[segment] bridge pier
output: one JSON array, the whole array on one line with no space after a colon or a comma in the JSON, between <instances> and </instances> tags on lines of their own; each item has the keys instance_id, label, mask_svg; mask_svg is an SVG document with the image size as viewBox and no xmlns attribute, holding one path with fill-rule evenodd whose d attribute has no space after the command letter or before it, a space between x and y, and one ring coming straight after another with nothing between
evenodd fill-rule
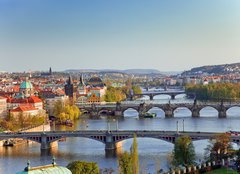
<instances>
[{"instance_id":1,"label":"bridge pier","mask_svg":"<svg viewBox=\"0 0 240 174\"><path fill-rule=\"evenodd\" d=\"M174 114L173 115L173 110L170 108L166 110L164 110L165 114L165 117L168 118L172 118Z\"/></svg>"},{"instance_id":2,"label":"bridge pier","mask_svg":"<svg viewBox=\"0 0 240 174\"><path fill-rule=\"evenodd\" d=\"M153 97L153 95L149 95L151 101L152 100L153 100L154 95Z\"/></svg>"},{"instance_id":3,"label":"bridge pier","mask_svg":"<svg viewBox=\"0 0 240 174\"><path fill-rule=\"evenodd\" d=\"M51 148L50 144L51 143L47 141L47 136L43 134L42 133L41 140L41 150L51 149L49 148Z\"/></svg>"},{"instance_id":4,"label":"bridge pier","mask_svg":"<svg viewBox=\"0 0 240 174\"><path fill-rule=\"evenodd\" d=\"M113 140L113 136L111 134L107 133L106 138L105 146L105 150L115 150L116 149L116 145L114 141Z\"/></svg>"},{"instance_id":5,"label":"bridge pier","mask_svg":"<svg viewBox=\"0 0 240 174\"><path fill-rule=\"evenodd\" d=\"M91 111L90 114L91 117L98 117L99 116L97 111Z\"/></svg>"},{"instance_id":6,"label":"bridge pier","mask_svg":"<svg viewBox=\"0 0 240 174\"><path fill-rule=\"evenodd\" d=\"M221 104L218 110L219 110L218 117L221 118L226 118L227 114L226 113L226 109L224 105L223 104L222 102Z\"/></svg>"},{"instance_id":7,"label":"bridge pier","mask_svg":"<svg viewBox=\"0 0 240 174\"><path fill-rule=\"evenodd\" d=\"M175 95L171 95L171 99L174 100L175 99Z\"/></svg>"},{"instance_id":8,"label":"bridge pier","mask_svg":"<svg viewBox=\"0 0 240 174\"><path fill-rule=\"evenodd\" d=\"M114 115L117 116L123 116L123 112L121 111L114 111Z\"/></svg>"},{"instance_id":9,"label":"bridge pier","mask_svg":"<svg viewBox=\"0 0 240 174\"><path fill-rule=\"evenodd\" d=\"M200 117L200 111L196 109L192 110L192 116L193 118L197 118Z\"/></svg>"},{"instance_id":10,"label":"bridge pier","mask_svg":"<svg viewBox=\"0 0 240 174\"><path fill-rule=\"evenodd\" d=\"M226 111L222 110L220 110L218 114L218 117L221 118L226 118L227 116Z\"/></svg>"}]
</instances>

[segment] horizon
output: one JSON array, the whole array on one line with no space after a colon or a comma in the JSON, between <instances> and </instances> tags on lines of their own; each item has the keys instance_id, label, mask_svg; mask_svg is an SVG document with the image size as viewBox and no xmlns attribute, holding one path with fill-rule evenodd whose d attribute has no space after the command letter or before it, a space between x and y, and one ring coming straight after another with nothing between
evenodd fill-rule
<instances>
[{"instance_id":1,"label":"horizon","mask_svg":"<svg viewBox=\"0 0 240 174\"><path fill-rule=\"evenodd\" d=\"M230 64L230 62L239 62L240 58L240 23L238 22L240 18L240 1L236 0L201 0L195 1L185 0L180 2L176 0L168 1L159 1L155 0L151 1L138 0L128 1L100 1L94 0L90 1L56 1L38 0L34 1L26 0L0 0L0 71L14 72L33 71L44 71L51 67L56 71L63 71L67 69L116 69L120 70L133 69L155 69L163 72L176 71L185 71L195 67L211 65Z\"/></svg>"}]
</instances>

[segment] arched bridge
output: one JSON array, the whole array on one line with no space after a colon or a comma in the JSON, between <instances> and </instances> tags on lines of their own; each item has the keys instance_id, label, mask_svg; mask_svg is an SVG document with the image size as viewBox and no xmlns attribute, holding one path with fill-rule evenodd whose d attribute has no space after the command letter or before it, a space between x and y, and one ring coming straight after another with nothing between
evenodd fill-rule
<instances>
[{"instance_id":1,"label":"arched bridge","mask_svg":"<svg viewBox=\"0 0 240 174\"><path fill-rule=\"evenodd\" d=\"M180 94L186 94L185 90L178 90L176 91L150 91L152 92L148 91L144 92L140 94L134 94L130 95L130 100L133 100L135 96L136 97L149 96L150 100L153 100L154 96L159 95L168 95L172 98L170 99L175 99L176 96Z\"/></svg>"},{"instance_id":2,"label":"arched bridge","mask_svg":"<svg viewBox=\"0 0 240 174\"><path fill-rule=\"evenodd\" d=\"M80 137L89 138L101 142L105 144L105 150L112 150L116 149L116 143L133 137L135 133L137 137L150 138L154 138L166 141L172 143L174 143L176 139L180 136L184 136L186 135L190 136L193 141L207 139L213 139L219 132L186 132L166 131L162 131L140 130L116 130L112 131L104 130L82 130L80 131L59 131L37 132L32 132L10 133L0 133L0 140L5 140L9 139L20 138L29 140L37 142L41 144L41 149L46 149L50 148L50 144L63 138L70 137ZM238 143L240 142L240 136L236 135L231 135L229 139L233 142Z\"/></svg>"},{"instance_id":3,"label":"arched bridge","mask_svg":"<svg viewBox=\"0 0 240 174\"><path fill-rule=\"evenodd\" d=\"M84 111L88 112L92 116L99 116L102 112L113 114L116 116L123 116L124 111L125 111L130 108L134 109L135 110L139 113L139 117L143 117L146 112L153 108L159 108L163 110L165 114L165 117L170 118L174 116L174 111L178 108L186 108L190 110L192 114L192 117L200 117L200 112L203 108L207 107L211 107L217 110L218 112L218 117L221 118L226 118L227 116L227 110L233 107L240 107L240 106L239 102L238 104L210 103L196 103L198 102L190 103L168 103L164 104L154 103L135 103L132 102L128 103L113 103L107 104L109 103L103 104L94 104L86 105L78 104L78 106L84 113Z\"/></svg>"}]
</instances>

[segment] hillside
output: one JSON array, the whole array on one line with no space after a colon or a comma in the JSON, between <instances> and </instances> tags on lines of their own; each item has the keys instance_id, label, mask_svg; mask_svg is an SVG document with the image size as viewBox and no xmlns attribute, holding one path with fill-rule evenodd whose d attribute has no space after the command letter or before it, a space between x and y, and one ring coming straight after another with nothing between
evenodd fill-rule
<instances>
[{"instance_id":1,"label":"hillside","mask_svg":"<svg viewBox=\"0 0 240 174\"><path fill-rule=\"evenodd\" d=\"M234 73L239 74L240 72L240 63L234 63L232 64L228 64L216 65L204 66L192 68L191 70L183 72L182 75L196 75L207 74L218 75Z\"/></svg>"}]
</instances>

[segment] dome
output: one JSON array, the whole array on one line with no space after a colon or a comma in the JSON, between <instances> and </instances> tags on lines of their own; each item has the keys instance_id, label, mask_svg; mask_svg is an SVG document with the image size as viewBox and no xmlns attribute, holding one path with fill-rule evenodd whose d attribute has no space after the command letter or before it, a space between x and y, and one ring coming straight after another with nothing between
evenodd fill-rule
<instances>
[{"instance_id":1,"label":"dome","mask_svg":"<svg viewBox=\"0 0 240 174\"><path fill-rule=\"evenodd\" d=\"M102 83L102 80L98 77L92 77L89 81L89 83Z\"/></svg>"},{"instance_id":2,"label":"dome","mask_svg":"<svg viewBox=\"0 0 240 174\"><path fill-rule=\"evenodd\" d=\"M48 166L50 167L46 166L41 166L43 167L37 167L33 168L28 171L19 172L16 174L72 174L72 172L68 169L66 167L58 166L50 166L52 167Z\"/></svg>"},{"instance_id":3,"label":"dome","mask_svg":"<svg viewBox=\"0 0 240 174\"><path fill-rule=\"evenodd\" d=\"M104 87L105 85L102 80L98 77L93 77L88 81L88 85L89 85L93 87Z\"/></svg>"},{"instance_id":4,"label":"dome","mask_svg":"<svg viewBox=\"0 0 240 174\"><path fill-rule=\"evenodd\" d=\"M32 82L26 81L22 82L20 85L20 89L32 89L33 87L34 86L30 83Z\"/></svg>"}]
</instances>

